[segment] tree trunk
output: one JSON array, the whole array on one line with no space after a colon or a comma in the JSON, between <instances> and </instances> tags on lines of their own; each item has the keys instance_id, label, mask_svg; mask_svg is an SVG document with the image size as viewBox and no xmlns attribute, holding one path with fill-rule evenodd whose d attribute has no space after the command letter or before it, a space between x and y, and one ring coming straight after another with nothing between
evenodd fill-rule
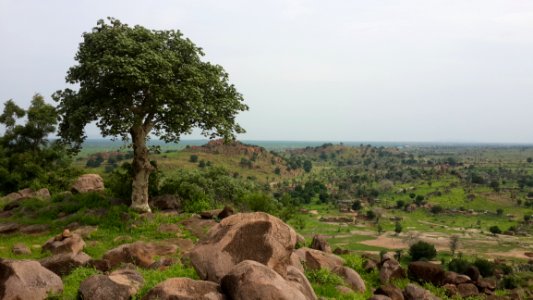
<instances>
[{"instance_id":1,"label":"tree trunk","mask_svg":"<svg viewBox=\"0 0 533 300\"><path fill-rule=\"evenodd\" d=\"M151 212L148 202L149 198L148 191L149 177L154 168L151 166L148 155L148 149L146 145L146 141L147 133L142 126L131 128L130 133L132 138L134 155L132 165L133 171L132 194L132 199L131 207L135 210L141 212Z\"/></svg>"}]
</instances>

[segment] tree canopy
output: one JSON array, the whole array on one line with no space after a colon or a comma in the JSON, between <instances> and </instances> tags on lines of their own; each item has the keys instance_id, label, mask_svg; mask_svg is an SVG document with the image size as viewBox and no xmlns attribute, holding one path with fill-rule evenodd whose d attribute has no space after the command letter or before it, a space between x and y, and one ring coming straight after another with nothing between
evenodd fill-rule
<instances>
[{"instance_id":1,"label":"tree canopy","mask_svg":"<svg viewBox=\"0 0 533 300\"><path fill-rule=\"evenodd\" d=\"M152 169L148 159L147 138L152 134L168 142L177 142L182 134L190 133L195 128L201 129L203 135L212 138L219 136L229 139L244 131L235 121L236 113L249 109L243 102L242 96L228 80L228 75L221 66L202 61L203 51L178 30L150 30L139 25L131 27L114 18L108 18L108 22L99 20L91 32L84 33L75 59L78 63L69 69L66 77L67 83L79 85L79 90L67 89L56 92L53 97L59 102L58 109L60 114L59 135L76 150L86 137L84 129L88 123L95 121L103 136L119 137L125 140L132 139L134 152L133 169L134 179L133 183L132 206L142 211L148 211L147 179Z\"/></svg>"}]
</instances>

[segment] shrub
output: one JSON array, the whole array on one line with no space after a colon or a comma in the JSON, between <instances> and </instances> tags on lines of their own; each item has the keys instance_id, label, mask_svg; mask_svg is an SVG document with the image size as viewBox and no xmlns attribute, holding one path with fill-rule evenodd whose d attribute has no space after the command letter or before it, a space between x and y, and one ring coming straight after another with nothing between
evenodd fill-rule
<instances>
[{"instance_id":1,"label":"shrub","mask_svg":"<svg viewBox=\"0 0 533 300\"><path fill-rule=\"evenodd\" d=\"M352 204L351 208L356 211L360 210L362 208L362 204L360 200L355 200Z\"/></svg>"},{"instance_id":2,"label":"shrub","mask_svg":"<svg viewBox=\"0 0 533 300\"><path fill-rule=\"evenodd\" d=\"M396 208L401 209L403 209L405 205L405 202L402 200L397 200L396 203Z\"/></svg>"},{"instance_id":3,"label":"shrub","mask_svg":"<svg viewBox=\"0 0 533 300\"><path fill-rule=\"evenodd\" d=\"M254 211L260 211L270 213L274 212L277 209L275 200L269 195L261 192L254 192L252 193L246 194L239 199L239 203L249 210Z\"/></svg>"},{"instance_id":4,"label":"shrub","mask_svg":"<svg viewBox=\"0 0 533 300\"><path fill-rule=\"evenodd\" d=\"M419 260L423 258L430 260L434 258L437 254L437 252L434 246L434 245L421 241L419 241L411 246L409 249L409 253L413 261L415 261Z\"/></svg>"},{"instance_id":5,"label":"shrub","mask_svg":"<svg viewBox=\"0 0 533 300\"><path fill-rule=\"evenodd\" d=\"M193 163L196 163L198 160L198 155L194 155L194 154L190 156L190 160L189 161Z\"/></svg>"},{"instance_id":6,"label":"shrub","mask_svg":"<svg viewBox=\"0 0 533 300\"><path fill-rule=\"evenodd\" d=\"M436 206L431 207L431 213L436 214L438 214L442 212L443 210L442 206L438 205L434 205Z\"/></svg>"},{"instance_id":7,"label":"shrub","mask_svg":"<svg viewBox=\"0 0 533 300\"><path fill-rule=\"evenodd\" d=\"M468 261L464 259L458 258L454 259L453 259L449 262L448 267L449 271L451 271L462 274L465 274L467 269L471 266L471 263Z\"/></svg>"},{"instance_id":8,"label":"shrub","mask_svg":"<svg viewBox=\"0 0 533 300\"><path fill-rule=\"evenodd\" d=\"M487 260L485 259L479 258L474 261L473 265L477 267L483 277L487 277L492 276L494 272L495 265L494 263Z\"/></svg>"},{"instance_id":9,"label":"shrub","mask_svg":"<svg viewBox=\"0 0 533 300\"><path fill-rule=\"evenodd\" d=\"M501 230L498 226L494 225L495 226L491 226L489 229L490 232L494 234L501 234Z\"/></svg>"},{"instance_id":10,"label":"shrub","mask_svg":"<svg viewBox=\"0 0 533 300\"><path fill-rule=\"evenodd\" d=\"M366 213L366 217L371 220L375 219L376 217L376 215L374 211L370 210L369 209Z\"/></svg>"}]
</instances>

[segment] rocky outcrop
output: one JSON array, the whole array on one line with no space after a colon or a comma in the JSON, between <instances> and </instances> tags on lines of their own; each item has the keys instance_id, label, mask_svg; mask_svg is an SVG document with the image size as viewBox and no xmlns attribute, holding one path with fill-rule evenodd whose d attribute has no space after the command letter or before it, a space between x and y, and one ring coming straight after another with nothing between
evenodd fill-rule
<instances>
[{"instance_id":1,"label":"rocky outcrop","mask_svg":"<svg viewBox=\"0 0 533 300\"><path fill-rule=\"evenodd\" d=\"M297 288L289 283L275 271L261 263L249 260L246 260L241 262L222 278L221 283L222 290L229 298L237 300L258 299L300 300L309 299Z\"/></svg>"},{"instance_id":2,"label":"rocky outcrop","mask_svg":"<svg viewBox=\"0 0 533 300\"><path fill-rule=\"evenodd\" d=\"M404 300L404 297L401 289L392 285L382 285L373 293L376 295L382 295L386 296L392 300Z\"/></svg>"},{"instance_id":3,"label":"rocky outcrop","mask_svg":"<svg viewBox=\"0 0 533 300\"><path fill-rule=\"evenodd\" d=\"M97 174L84 174L77 178L71 188L71 193L75 193L99 192L104 191L105 187L104 186L104 182L101 176Z\"/></svg>"},{"instance_id":4,"label":"rocky outcrop","mask_svg":"<svg viewBox=\"0 0 533 300\"><path fill-rule=\"evenodd\" d=\"M223 300L227 299L221 292L220 286L214 282L194 280L189 278L171 278L160 283L150 290L143 298L143 300L168 300L172 299L185 300L192 300L196 299L203 300Z\"/></svg>"},{"instance_id":5,"label":"rocky outcrop","mask_svg":"<svg viewBox=\"0 0 533 300\"><path fill-rule=\"evenodd\" d=\"M62 253L58 254L42 259L39 261L42 266L52 271L60 276L66 275L76 268L87 265L91 258L90 256L83 252L79 252L78 254L68 253Z\"/></svg>"},{"instance_id":6,"label":"rocky outcrop","mask_svg":"<svg viewBox=\"0 0 533 300\"><path fill-rule=\"evenodd\" d=\"M435 285L439 286L443 284L445 280L445 272L442 267L442 266L422 261L411 262L408 266L408 274L410 278L417 281L422 283L425 282L429 282Z\"/></svg>"},{"instance_id":7,"label":"rocky outcrop","mask_svg":"<svg viewBox=\"0 0 533 300\"><path fill-rule=\"evenodd\" d=\"M124 263L131 263L144 268L148 268L157 261L154 260L158 256L173 255L177 250L177 246L170 244L162 244L139 242L128 244L124 244L108 251L103 256L103 260L108 261L111 269Z\"/></svg>"},{"instance_id":8,"label":"rocky outcrop","mask_svg":"<svg viewBox=\"0 0 533 300\"><path fill-rule=\"evenodd\" d=\"M290 256L296 243L296 233L292 228L277 218L265 213L258 212L256 213L245 213L233 215L224 219L210 230L207 237L195 246L189 254L190 261L200 277L217 283L225 275L236 265L245 260L252 260L268 266L285 277L287 268L290 264Z\"/></svg>"},{"instance_id":9,"label":"rocky outcrop","mask_svg":"<svg viewBox=\"0 0 533 300\"><path fill-rule=\"evenodd\" d=\"M461 284L457 285L457 289L459 294L462 298L466 298L471 296L475 296L479 294L479 290L478 289L474 284L470 283L463 283L465 284Z\"/></svg>"},{"instance_id":10,"label":"rocky outcrop","mask_svg":"<svg viewBox=\"0 0 533 300\"><path fill-rule=\"evenodd\" d=\"M22 200L32 198L49 199L51 195L50 194L49 190L45 188L40 189L36 191L30 188L25 188L27 189L19 190L18 192L14 192L9 194L2 198L9 201L11 201L11 203Z\"/></svg>"},{"instance_id":11,"label":"rocky outcrop","mask_svg":"<svg viewBox=\"0 0 533 300\"><path fill-rule=\"evenodd\" d=\"M47 298L48 294L53 293L60 293L63 289L63 284L60 277L51 271L41 266L37 261L27 260L0 260L0 299L11 300L23 299L26 300L42 300Z\"/></svg>"},{"instance_id":12,"label":"rocky outcrop","mask_svg":"<svg viewBox=\"0 0 533 300\"><path fill-rule=\"evenodd\" d=\"M354 270L348 267L342 266L334 268L333 272L340 276L349 287L354 291L364 293L366 290L366 286L364 281L358 273Z\"/></svg>"},{"instance_id":13,"label":"rocky outcrop","mask_svg":"<svg viewBox=\"0 0 533 300\"><path fill-rule=\"evenodd\" d=\"M304 272L299 270L292 266L287 267L287 274L286 279L288 283L292 286L296 288L308 299L318 299L310 283L304 273Z\"/></svg>"},{"instance_id":14,"label":"rocky outcrop","mask_svg":"<svg viewBox=\"0 0 533 300\"><path fill-rule=\"evenodd\" d=\"M468 276L460 274L450 271L446 271L444 275L444 278L442 283L447 284L452 284L456 285L464 283L468 283L472 281L471 280Z\"/></svg>"},{"instance_id":15,"label":"rocky outcrop","mask_svg":"<svg viewBox=\"0 0 533 300\"><path fill-rule=\"evenodd\" d=\"M332 253L331 247L330 246L323 235L314 235L310 248L328 253Z\"/></svg>"},{"instance_id":16,"label":"rocky outcrop","mask_svg":"<svg viewBox=\"0 0 533 300\"><path fill-rule=\"evenodd\" d=\"M464 274L471 278L472 281L477 281L480 277L480 273L479 269L475 266L469 266Z\"/></svg>"},{"instance_id":17,"label":"rocky outcrop","mask_svg":"<svg viewBox=\"0 0 533 300\"><path fill-rule=\"evenodd\" d=\"M181 211L182 205L181 206L181 201L178 197L174 195L170 195L166 194L166 195L155 196L149 199L149 206L152 208L159 210L172 210Z\"/></svg>"},{"instance_id":18,"label":"rocky outcrop","mask_svg":"<svg viewBox=\"0 0 533 300\"><path fill-rule=\"evenodd\" d=\"M394 259L390 259L384 260L381 264L379 276L381 284L388 284L391 280L405 278L406 276L405 270L401 267L400 263ZM366 269L369 267L368 265L364 268Z\"/></svg>"},{"instance_id":19,"label":"rocky outcrop","mask_svg":"<svg viewBox=\"0 0 533 300\"><path fill-rule=\"evenodd\" d=\"M105 300L109 299L120 300L128 300L137 293L144 283L144 280L138 272L130 269L124 269L113 272L109 275L94 275L81 282L79 290L80 298L86 300Z\"/></svg>"},{"instance_id":20,"label":"rocky outcrop","mask_svg":"<svg viewBox=\"0 0 533 300\"><path fill-rule=\"evenodd\" d=\"M434 295L429 291L421 287L414 284L408 284L405 288L403 292L404 298L406 300L440 300L440 298Z\"/></svg>"},{"instance_id":21,"label":"rocky outcrop","mask_svg":"<svg viewBox=\"0 0 533 300\"><path fill-rule=\"evenodd\" d=\"M313 270L327 269L331 271L338 267L342 267L344 264L344 259L335 255L330 253L326 253L321 251L308 248L300 248L294 252L305 266L310 269Z\"/></svg>"},{"instance_id":22,"label":"rocky outcrop","mask_svg":"<svg viewBox=\"0 0 533 300\"><path fill-rule=\"evenodd\" d=\"M31 250L24 244L18 243L12 246L12 253L18 255L27 255L31 254Z\"/></svg>"},{"instance_id":23,"label":"rocky outcrop","mask_svg":"<svg viewBox=\"0 0 533 300\"><path fill-rule=\"evenodd\" d=\"M85 246L85 242L83 240L80 235L72 233L66 228L62 233L48 240L42 247L42 251L49 251L53 254L68 253L77 254L82 251Z\"/></svg>"}]
</instances>

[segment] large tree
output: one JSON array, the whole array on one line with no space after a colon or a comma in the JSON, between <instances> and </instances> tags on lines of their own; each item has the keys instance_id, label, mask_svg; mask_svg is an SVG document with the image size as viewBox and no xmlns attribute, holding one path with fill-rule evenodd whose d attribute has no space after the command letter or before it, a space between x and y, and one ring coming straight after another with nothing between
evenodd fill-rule
<instances>
[{"instance_id":1,"label":"large tree","mask_svg":"<svg viewBox=\"0 0 533 300\"><path fill-rule=\"evenodd\" d=\"M132 207L139 211L150 211L148 203L148 180L153 168L149 160L149 150L146 143L150 135L154 135L167 142L177 142L182 134L190 133L193 128L201 128L202 134L211 138L219 136L229 139L235 138L235 133L245 132L235 121L236 113L249 109L243 102L242 96L228 80L228 75L221 66L202 61L203 51L177 30L150 30L139 25L131 27L113 18L108 18L108 22L99 20L91 32L84 33L75 59L78 63L69 69L66 79L69 84L78 84L79 90L66 89L55 93L53 97L59 103L58 107L61 118L59 126L59 135L75 149L79 148L86 136L84 130L86 124L95 121L103 136L119 137L132 142L134 154L133 162Z\"/></svg>"}]
</instances>

